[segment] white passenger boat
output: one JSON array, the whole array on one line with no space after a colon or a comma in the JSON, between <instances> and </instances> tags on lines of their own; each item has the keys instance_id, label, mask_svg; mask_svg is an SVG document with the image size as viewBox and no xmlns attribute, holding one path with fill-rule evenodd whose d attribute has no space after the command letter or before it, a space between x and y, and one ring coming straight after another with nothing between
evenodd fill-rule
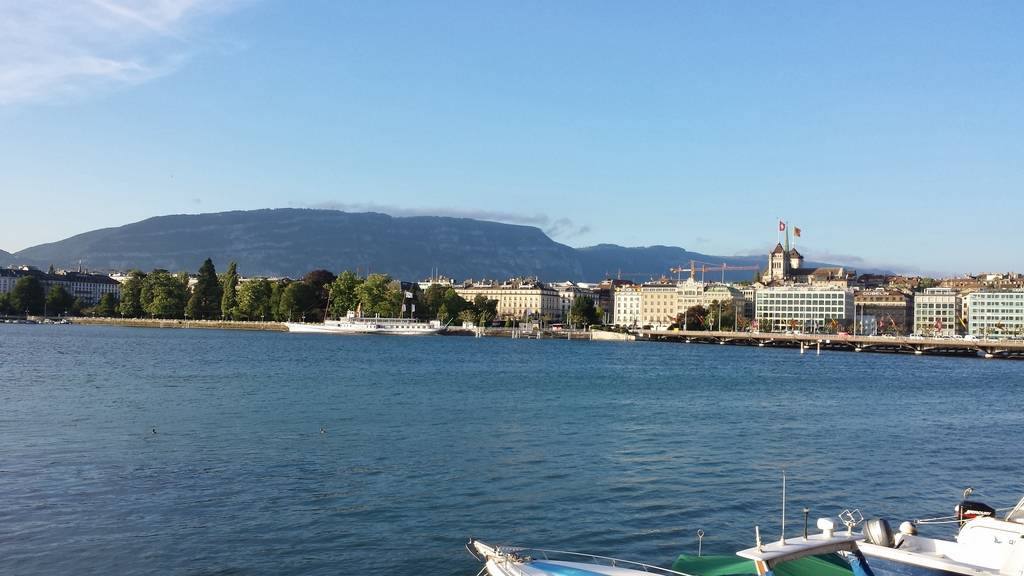
<instances>
[{"instance_id":1,"label":"white passenger boat","mask_svg":"<svg viewBox=\"0 0 1024 576\"><path fill-rule=\"evenodd\" d=\"M352 334L409 335L433 335L444 331L446 327L439 321L425 321L409 318L361 317L350 311L345 318L333 319L327 319L322 323L301 323L285 322L288 332L305 333Z\"/></svg>"}]
</instances>

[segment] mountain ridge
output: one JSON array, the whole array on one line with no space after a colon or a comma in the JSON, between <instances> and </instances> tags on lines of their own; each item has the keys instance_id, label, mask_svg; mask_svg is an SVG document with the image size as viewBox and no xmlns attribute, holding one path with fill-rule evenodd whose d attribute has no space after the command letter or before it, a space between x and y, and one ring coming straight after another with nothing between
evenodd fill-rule
<instances>
[{"instance_id":1,"label":"mountain ridge","mask_svg":"<svg viewBox=\"0 0 1024 576\"><path fill-rule=\"evenodd\" d=\"M428 277L432 271L458 279L502 279L514 276L535 276L543 280L596 281L623 273L638 281L670 274L669 267L688 266L690 259L740 265L765 265L764 258L711 256L665 245L630 247L606 244L575 248L556 242L537 227L447 216L392 216L375 212L352 212L305 208L280 208L156 216L117 227L102 228L10 253L0 251L0 262L8 255L12 261L40 266L76 267L80 264L94 270L162 269L194 271L209 256L220 271L231 261L237 261L240 273L249 276L300 276L318 267L336 271L385 272L406 281ZM753 271L727 272L726 280L752 280Z\"/></svg>"}]
</instances>

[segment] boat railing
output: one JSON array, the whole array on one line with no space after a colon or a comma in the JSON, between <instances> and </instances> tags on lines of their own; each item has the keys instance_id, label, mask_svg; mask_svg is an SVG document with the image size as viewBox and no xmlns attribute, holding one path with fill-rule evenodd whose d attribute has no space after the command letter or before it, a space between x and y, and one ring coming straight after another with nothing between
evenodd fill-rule
<instances>
[{"instance_id":1,"label":"boat railing","mask_svg":"<svg viewBox=\"0 0 1024 576\"><path fill-rule=\"evenodd\" d=\"M499 547L498 551L503 555L507 555L512 558L528 556L535 560L539 557L545 560L577 561L584 560L588 563L616 567L627 568L665 576L693 576L689 574L645 563L591 554L557 550L537 548L511 547ZM518 570L520 574L524 574L523 570Z\"/></svg>"},{"instance_id":2,"label":"boat railing","mask_svg":"<svg viewBox=\"0 0 1024 576\"><path fill-rule=\"evenodd\" d=\"M1024 523L1024 497L1022 497L1020 501L1015 505L1005 517L1006 521L1019 522Z\"/></svg>"}]
</instances>

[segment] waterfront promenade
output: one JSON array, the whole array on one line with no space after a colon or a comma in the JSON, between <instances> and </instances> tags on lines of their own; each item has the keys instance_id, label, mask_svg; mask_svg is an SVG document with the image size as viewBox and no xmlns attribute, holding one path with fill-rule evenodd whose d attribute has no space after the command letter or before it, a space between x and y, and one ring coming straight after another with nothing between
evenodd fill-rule
<instances>
[{"instance_id":1,"label":"waterfront promenade","mask_svg":"<svg viewBox=\"0 0 1024 576\"><path fill-rule=\"evenodd\" d=\"M962 338L938 338L819 334L795 334L719 331L646 330L640 332L638 340L693 342L697 343L742 345L764 347L785 347L798 349L802 352L818 353L823 350L836 350L862 352L971 356L980 356L986 358L1024 358L1024 340L970 340Z\"/></svg>"}]
</instances>

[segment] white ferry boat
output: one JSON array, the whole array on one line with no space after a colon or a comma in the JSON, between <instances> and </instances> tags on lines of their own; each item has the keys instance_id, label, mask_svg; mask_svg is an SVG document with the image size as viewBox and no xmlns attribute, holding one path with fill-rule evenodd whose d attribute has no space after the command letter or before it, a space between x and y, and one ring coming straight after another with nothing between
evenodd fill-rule
<instances>
[{"instance_id":1,"label":"white ferry boat","mask_svg":"<svg viewBox=\"0 0 1024 576\"><path fill-rule=\"evenodd\" d=\"M286 322L285 325L289 332L304 333L356 334L405 335L427 335L438 334L447 328L439 320L425 321L409 318L362 317L349 310L345 318L333 319L327 319L322 323L308 323Z\"/></svg>"}]
</instances>

